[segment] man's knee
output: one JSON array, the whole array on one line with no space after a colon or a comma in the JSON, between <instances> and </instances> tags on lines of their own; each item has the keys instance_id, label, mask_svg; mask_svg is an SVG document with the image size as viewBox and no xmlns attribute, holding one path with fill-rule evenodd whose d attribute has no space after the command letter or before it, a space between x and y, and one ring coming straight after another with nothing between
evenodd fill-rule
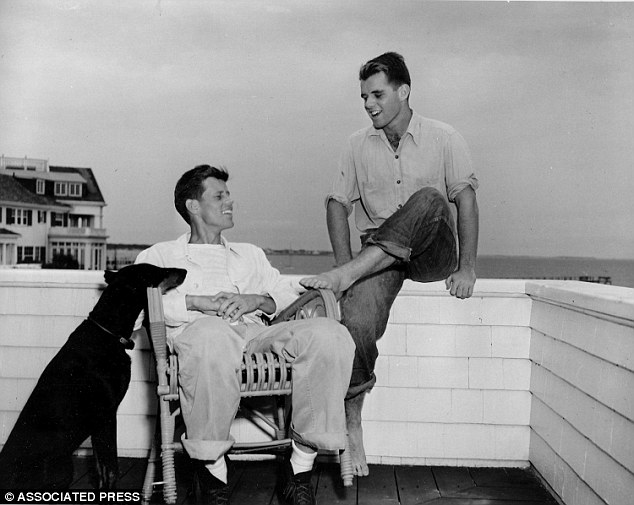
<instances>
[{"instance_id":1,"label":"man's knee","mask_svg":"<svg viewBox=\"0 0 634 505\"><path fill-rule=\"evenodd\" d=\"M409 199L406 205L416 206L432 212L443 211L451 212L447 201L439 191L432 187L424 187L415 192Z\"/></svg>"},{"instance_id":2,"label":"man's knee","mask_svg":"<svg viewBox=\"0 0 634 505\"><path fill-rule=\"evenodd\" d=\"M351 360L354 353L355 345L349 332L344 326L335 320L330 318L315 318L311 319L312 333L312 344L313 352L318 352L326 355L331 354L335 351L341 355L348 355Z\"/></svg>"}]
</instances>

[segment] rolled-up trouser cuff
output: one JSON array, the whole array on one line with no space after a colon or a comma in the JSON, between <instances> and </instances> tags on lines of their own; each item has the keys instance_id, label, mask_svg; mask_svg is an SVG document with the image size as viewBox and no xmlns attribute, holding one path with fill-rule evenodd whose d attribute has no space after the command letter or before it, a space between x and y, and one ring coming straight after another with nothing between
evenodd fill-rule
<instances>
[{"instance_id":1,"label":"rolled-up trouser cuff","mask_svg":"<svg viewBox=\"0 0 634 505\"><path fill-rule=\"evenodd\" d=\"M347 433L343 432L303 433L298 433L291 427L291 438L296 442L312 448L316 450L342 450L345 448Z\"/></svg>"},{"instance_id":2,"label":"rolled-up trouser cuff","mask_svg":"<svg viewBox=\"0 0 634 505\"><path fill-rule=\"evenodd\" d=\"M349 400L357 396L362 393L370 391L376 383L376 377L373 371L372 376L370 380L359 385L352 386L351 384L348 389L344 400Z\"/></svg>"},{"instance_id":3,"label":"rolled-up trouser cuff","mask_svg":"<svg viewBox=\"0 0 634 505\"><path fill-rule=\"evenodd\" d=\"M231 436L230 440L222 441L216 441L197 439L187 439L184 434L181 439L184 447L190 458L205 461L214 461L223 456L233 445L236 441Z\"/></svg>"},{"instance_id":4,"label":"rolled-up trouser cuff","mask_svg":"<svg viewBox=\"0 0 634 505\"><path fill-rule=\"evenodd\" d=\"M365 242L365 245L373 245L380 248L382 250L387 254L405 262L409 261L412 250L411 248L390 241L384 240L376 240L374 236L370 235Z\"/></svg>"}]
</instances>

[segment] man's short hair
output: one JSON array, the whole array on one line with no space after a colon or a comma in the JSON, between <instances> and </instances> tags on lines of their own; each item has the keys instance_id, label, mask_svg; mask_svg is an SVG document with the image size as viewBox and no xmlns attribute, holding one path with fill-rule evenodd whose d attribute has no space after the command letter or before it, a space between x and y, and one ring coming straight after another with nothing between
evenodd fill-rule
<instances>
[{"instance_id":1,"label":"man's short hair","mask_svg":"<svg viewBox=\"0 0 634 505\"><path fill-rule=\"evenodd\" d=\"M203 185L204 180L211 177L226 182L229 177L228 171L223 167L218 168L208 165L199 165L194 168L184 173L177 182L174 193L174 203L177 211L189 225L190 223L190 217L186 205L187 200L192 199L200 199L205 189Z\"/></svg>"},{"instance_id":2,"label":"man's short hair","mask_svg":"<svg viewBox=\"0 0 634 505\"><path fill-rule=\"evenodd\" d=\"M359 73L359 80L364 81L373 75L382 72L384 72L389 83L396 87L406 84L411 87L411 78L403 56L395 52L387 52L370 60L361 67Z\"/></svg>"}]
</instances>

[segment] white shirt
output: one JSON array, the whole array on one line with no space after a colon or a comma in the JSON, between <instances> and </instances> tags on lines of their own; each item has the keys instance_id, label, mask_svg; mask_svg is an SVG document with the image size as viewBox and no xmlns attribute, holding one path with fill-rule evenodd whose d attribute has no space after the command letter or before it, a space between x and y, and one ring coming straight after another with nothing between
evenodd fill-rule
<instances>
[{"instance_id":1,"label":"white shirt","mask_svg":"<svg viewBox=\"0 0 634 505\"><path fill-rule=\"evenodd\" d=\"M173 339L185 329L186 325L206 315L198 311L188 311L186 305L186 295L212 295L218 292L218 284L223 280L219 279L212 280L206 273L204 266L197 262L188 251L190 234L188 233L173 241L158 243L138 254L135 263L148 263L162 267L184 268L188 271L184 283L163 295L163 307L169 339ZM263 250L254 245L246 243L230 243L222 238L222 244L226 250L226 271L236 293L268 295L276 302L276 314L294 301L299 294L299 288L294 285L291 280L282 276L269 262ZM244 316L244 322L263 325L262 320L258 317L262 310ZM135 329L140 329L143 319L143 312L136 323Z\"/></svg>"},{"instance_id":2,"label":"white shirt","mask_svg":"<svg viewBox=\"0 0 634 505\"><path fill-rule=\"evenodd\" d=\"M463 137L451 126L441 122L422 117L414 111L407 130L401 139L396 152L392 149L384 131L376 129L372 126L362 129L351 136L341 158L331 191L326 198L326 205L331 198L344 205L350 215L354 205L357 228L363 233L377 228L404 204L418 190L425 187L432 187L438 190L449 202L453 202L457 194L467 186L477 189L478 182L473 169L469 150Z\"/></svg>"}]
</instances>

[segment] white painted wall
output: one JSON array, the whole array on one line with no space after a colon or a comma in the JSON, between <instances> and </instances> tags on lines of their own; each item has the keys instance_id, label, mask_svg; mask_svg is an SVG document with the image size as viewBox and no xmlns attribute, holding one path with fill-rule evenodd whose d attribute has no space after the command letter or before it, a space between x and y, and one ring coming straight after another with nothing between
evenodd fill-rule
<instances>
[{"instance_id":1,"label":"white painted wall","mask_svg":"<svg viewBox=\"0 0 634 505\"><path fill-rule=\"evenodd\" d=\"M574 282L546 284L527 283L527 292L533 297L531 348L532 371L531 386L532 391L530 461L567 504L593 504L628 505L633 502L634 482L634 289L596 285L592 290L586 284Z\"/></svg>"},{"instance_id":2,"label":"white painted wall","mask_svg":"<svg viewBox=\"0 0 634 505\"><path fill-rule=\"evenodd\" d=\"M367 397L363 418L368 461L374 463L501 466L534 466L567 504L626 504L634 489L634 290L568 281L479 280L473 298L459 301L447 295L443 283L419 284L407 282L393 307L386 335L380 342L376 387ZM45 365L96 302L103 284L103 272L40 270L0 270L0 443L4 442ZM146 456L155 408L153 365L146 340L140 336L132 356L132 384L119 410L118 444L121 456ZM236 426L236 435L248 431Z\"/></svg>"}]
</instances>

